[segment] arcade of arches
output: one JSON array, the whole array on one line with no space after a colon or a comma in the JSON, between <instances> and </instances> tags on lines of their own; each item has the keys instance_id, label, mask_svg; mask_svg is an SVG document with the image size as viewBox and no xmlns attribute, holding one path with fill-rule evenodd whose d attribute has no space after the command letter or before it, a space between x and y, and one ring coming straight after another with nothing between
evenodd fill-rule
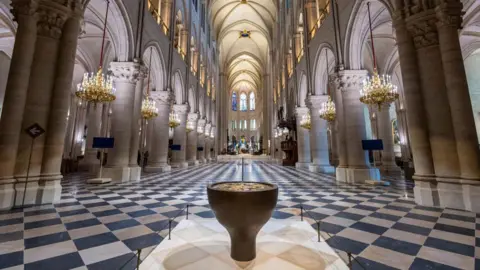
<instances>
[{"instance_id":1,"label":"arcade of arches","mask_svg":"<svg viewBox=\"0 0 480 270\"><path fill-rule=\"evenodd\" d=\"M236 166L232 159L250 158L256 167L247 175L285 178L286 174L316 181L310 188L321 188L324 180L348 193L353 186L405 197L416 212L408 212L413 217L423 215L436 229L450 232L442 241L454 241L454 233L460 233L466 253L451 249L459 263L428 257L419 262L414 258L404 265L428 266L424 260L470 270L480 259L478 214L480 206L480 0L104 0L0 0L0 211L0 239L0 269L16 264L3 264L3 240L2 221L18 212L17 207L45 205L52 207L68 199L76 199L71 188L88 190L98 186L85 181L92 175L111 180L110 187L135 184L182 175L187 178L209 168L216 176L236 176L225 163ZM96 73L100 66L112 78L116 99L109 103L93 103L77 98L76 92L86 73ZM375 71L391 77L391 82L397 86L398 99L388 105L368 106L359 101L364 80ZM338 206L384 215L394 224L404 216L394 219L396 206L382 212L361 207L362 202L350 200ZM320 109L330 98L335 105L336 117L330 123L320 118ZM147 120L142 118L142 102L146 97L153 101L159 116ZM93 147L96 136L114 138L113 148L100 150ZM361 147L364 140L382 140L383 150L367 151ZM27 133L36 123L46 132L34 138ZM370 266L397 265L367 256ZM460 219L439 225L442 214ZM310 206L322 208L324 202L337 198L333 195ZM455 212L428 216L428 210ZM352 233L337 237L358 242ZM402 239L402 234L392 234L389 238ZM412 221L407 226L426 227ZM464 256L473 264L461 264ZM352 213L340 216L350 220ZM308 129L303 123L309 118Z\"/></svg>"}]
</instances>

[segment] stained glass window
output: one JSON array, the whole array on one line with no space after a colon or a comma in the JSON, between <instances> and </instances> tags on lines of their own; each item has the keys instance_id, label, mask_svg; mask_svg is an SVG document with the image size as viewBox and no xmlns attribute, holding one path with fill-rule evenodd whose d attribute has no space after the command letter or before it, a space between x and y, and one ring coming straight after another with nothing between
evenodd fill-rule
<instances>
[{"instance_id":1,"label":"stained glass window","mask_svg":"<svg viewBox=\"0 0 480 270\"><path fill-rule=\"evenodd\" d=\"M255 110L255 95L252 91L250 94L250 110L253 111Z\"/></svg>"},{"instance_id":2,"label":"stained glass window","mask_svg":"<svg viewBox=\"0 0 480 270\"><path fill-rule=\"evenodd\" d=\"M240 96L240 111L245 111L249 110L247 108L247 95L244 93L243 92Z\"/></svg>"},{"instance_id":3,"label":"stained glass window","mask_svg":"<svg viewBox=\"0 0 480 270\"><path fill-rule=\"evenodd\" d=\"M250 130L256 130L256 119L251 119L250 124Z\"/></svg>"},{"instance_id":4,"label":"stained glass window","mask_svg":"<svg viewBox=\"0 0 480 270\"><path fill-rule=\"evenodd\" d=\"M237 111L237 96L236 92L233 92L232 97L232 109L233 111Z\"/></svg>"}]
</instances>

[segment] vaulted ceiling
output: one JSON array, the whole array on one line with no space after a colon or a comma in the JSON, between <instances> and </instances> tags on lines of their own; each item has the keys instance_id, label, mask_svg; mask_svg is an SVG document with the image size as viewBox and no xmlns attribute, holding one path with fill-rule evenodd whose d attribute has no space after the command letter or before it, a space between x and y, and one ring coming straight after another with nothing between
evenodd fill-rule
<instances>
[{"instance_id":1,"label":"vaulted ceiling","mask_svg":"<svg viewBox=\"0 0 480 270\"><path fill-rule=\"evenodd\" d=\"M276 7L273 0L213 0L210 5L212 25L220 52L220 62L228 78L228 90L242 90L249 91L253 89L259 89L261 86L261 82L270 48L273 27L277 16L276 11Z\"/></svg>"}]
</instances>

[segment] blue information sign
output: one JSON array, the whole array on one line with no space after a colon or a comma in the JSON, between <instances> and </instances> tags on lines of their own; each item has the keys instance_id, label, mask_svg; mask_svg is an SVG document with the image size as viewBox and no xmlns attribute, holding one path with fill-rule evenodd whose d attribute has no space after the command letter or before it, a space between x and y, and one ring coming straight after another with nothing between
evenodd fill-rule
<instances>
[{"instance_id":1,"label":"blue information sign","mask_svg":"<svg viewBox=\"0 0 480 270\"><path fill-rule=\"evenodd\" d=\"M93 140L92 148L97 149L110 149L114 147L114 138L98 137L94 137Z\"/></svg>"},{"instance_id":2,"label":"blue information sign","mask_svg":"<svg viewBox=\"0 0 480 270\"><path fill-rule=\"evenodd\" d=\"M181 145L171 145L171 150L174 151L181 151Z\"/></svg>"},{"instance_id":3,"label":"blue information sign","mask_svg":"<svg viewBox=\"0 0 480 270\"><path fill-rule=\"evenodd\" d=\"M363 150L383 150L383 144L382 140L362 140L362 146Z\"/></svg>"}]
</instances>

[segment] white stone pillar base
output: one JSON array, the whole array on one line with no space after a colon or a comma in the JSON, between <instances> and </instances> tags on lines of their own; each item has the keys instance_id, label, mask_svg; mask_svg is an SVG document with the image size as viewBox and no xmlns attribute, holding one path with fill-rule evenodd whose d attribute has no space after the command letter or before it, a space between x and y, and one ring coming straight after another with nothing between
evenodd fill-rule
<instances>
[{"instance_id":1,"label":"white stone pillar base","mask_svg":"<svg viewBox=\"0 0 480 270\"><path fill-rule=\"evenodd\" d=\"M437 188L436 184L434 180L430 180L422 181L415 179L414 195L415 203L423 206L427 206L431 207L440 205L439 204L439 200Z\"/></svg>"},{"instance_id":2,"label":"white stone pillar base","mask_svg":"<svg viewBox=\"0 0 480 270\"><path fill-rule=\"evenodd\" d=\"M196 166L200 164L201 163L197 160L193 160L195 161L188 161L188 166Z\"/></svg>"},{"instance_id":3,"label":"white stone pillar base","mask_svg":"<svg viewBox=\"0 0 480 270\"><path fill-rule=\"evenodd\" d=\"M202 158L199 160L200 164L203 164L207 163L207 160L204 158Z\"/></svg>"},{"instance_id":4,"label":"white stone pillar base","mask_svg":"<svg viewBox=\"0 0 480 270\"><path fill-rule=\"evenodd\" d=\"M39 185L37 199L37 204L47 204L52 203L61 199L61 195L62 187L60 183L63 178L62 174L53 174L51 175L41 175Z\"/></svg>"},{"instance_id":5,"label":"white stone pillar base","mask_svg":"<svg viewBox=\"0 0 480 270\"><path fill-rule=\"evenodd\" d=\"M0 210L9 210L14 206L15 192L13 180L11 183L5 184L1 184L0 187Z\"/></svg>"},{"instance_id":6,"label":"white stone pillar base","mask_svg":"<svg viewBox=\"0 0 480 270\"><path fill-rule=\"evenodd\" d=\"M171 166L170 166L167 164L159 166L148 166L145 168L145 172L154 173L160 173L167 172L171 171Z\"/></svg>"},{"instance_id":7,"label":"white stone pillar base","mask_svg":"<svg viewBox=\"0 0 480 270\"><path fill-rule=\"evenodd\" d=\"M188 168L188 163L186 162L175 162L177 163L172 162L171 165L172 168Z\"/></svg>"},{"instance_id":8,"label":"white stone pillar base","mask_svg":"<svg viewBox=\"0 0 480 270\"><path fill-rule=\"evenodd\" d=\"M338 167L340 168L336 168L336 180L340 182L353 183L365 183L365 181L370 180L380 180L380 173L378 169L376 168L350 168Z\"/></svg>"},{"instance_id":9,"label":"white stone pillar base","mask_svg":"<svg viewBox=\"0 0 480 270\"><path fill-rule=\"evenodd\" d=\"M322 173L331 174L335 173L335 167L334 167L330 165L311 164L310 164L309 167L309 171L314 172Z\"/></svg>"},{"instance_id":10,"label":"white stone pillar base","mask_svg":"<svg viewBox=\"0 0 480 270\"><path fill-rule=\"evenodd\" d=\"M104 167L102 171L102 178L110 178L113 180L111 181L120 182L126 182L130 181L130 167Z\"/></svg>"},{"instance_id":11,"label":"white stone pillar base","mask_svg":"<svg viewBox=\"0 0 480 270\"><path fill-rule=\"evenodd\" d=\"M297 162L295 165L296 168L303 169L309 169L309 166L312 164L309 162Z\"/></svg>"},{"instance_id":12,"label":"white stone pillar base","mask_svg":"<svg viewBox=\"0 0 480 270\"><path fill-rule=\"evenodd\" d=\"M141 167L137 166L131 166L130 169L130 180L133 181L140 181L141 179L141 171L142 171Z\"/></svg>"},{"instance_id":13,"label":"white stone pillar base","mask_svg":"<svg viewBox=\"0 0 480 270\"><path fill-rule=\"evenodd\" d=\"M465 206L462 185L456 181L452 179L448 179L447 182L437 182L437 187L439 198L440 207L447 208L451 208L465 210L466 208ZM447 179L441 179L441 181L445 181Z\"/></svg>"},{"instance_id":14,"label":"white stone pillar base","mask_svg":"<svg viewBox=\"0 0 480 270\"><path fill-rule=\"evenodd\" d=\"M476 213L480 213L480 184L479 186L477 182L475 185L465 184L462 185L463 191L463 198L465 206L465 210L471 211Z\"/></svg>"}]
</instances>

